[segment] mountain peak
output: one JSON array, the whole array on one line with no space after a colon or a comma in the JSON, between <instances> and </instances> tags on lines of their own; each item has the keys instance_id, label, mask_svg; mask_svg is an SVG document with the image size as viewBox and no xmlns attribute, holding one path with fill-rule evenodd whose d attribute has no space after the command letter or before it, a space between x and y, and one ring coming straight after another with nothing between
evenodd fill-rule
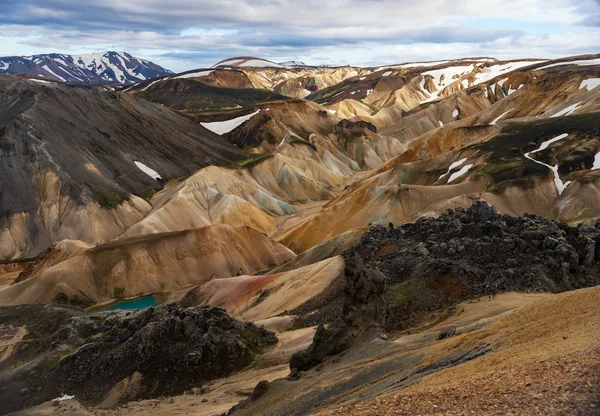
<instances>
[{"instance_id":1,"label":"mountain peak","mask_svg":"<svg viewBox=\"0 0 600 416\"><path fill-rule=\"evenodd\" d=\"M147 60L135 57L126 52L104 51L104 52L74 55L55 53L24 56L0 57L0 74L15 74L24 73L38 76L61 82L65 82L89 84L129 84L148 79L170 74L168 70Z\"/></svg>"}]
</instances>

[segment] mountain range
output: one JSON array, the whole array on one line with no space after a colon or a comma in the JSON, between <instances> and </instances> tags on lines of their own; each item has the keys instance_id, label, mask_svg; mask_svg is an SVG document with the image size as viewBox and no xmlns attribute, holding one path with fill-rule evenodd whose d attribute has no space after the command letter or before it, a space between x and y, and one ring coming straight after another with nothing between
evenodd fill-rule
<instances>
[{"instance_id":1,"label":"mountain range","mask_svg":"<svg viewBox=\"0 0 600 416\"><path fill-rule=\"evenodd\" d=\"M107 73L109 62L57 55L42 59L65 60L64 82L49 72L0 75L0 403L0 414L24 410L38 416L56 411L89 416L107 408L115 414L283 415L494 414L596 414L598 399L600 239L600 54L550 59L531 57L511 61L485 57L371 66L311 66L295 61L279 63L251 56L229 58L212 66L175 74L128 55L130 62L158 72L126 71L116 54L106 53L124 74ZM66 78L67 66L82 79ZM88 66L97 80L82 78ZM94 83L124 85L90 89Z\"/></svg>"},{"instance_id":2,"label":"mountain range","mask_svg":"<svg viewBox=\"0 0 600 416\"><path fill-rule=\"evenodd\" d=\"M0 74L28 74L53 81L88 84L128 84L169 74L171 72L147 60L134 57L125 52L108 51L103 53L76 55L68 55L55 53L27 56L0 57Z\"/></svg>"}]
</instances>

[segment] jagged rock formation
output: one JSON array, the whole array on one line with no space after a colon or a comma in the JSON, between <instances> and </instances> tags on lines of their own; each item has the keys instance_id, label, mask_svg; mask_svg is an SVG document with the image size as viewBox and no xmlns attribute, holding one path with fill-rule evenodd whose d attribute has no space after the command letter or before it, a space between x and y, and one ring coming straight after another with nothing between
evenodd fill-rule
<instances>
[{"instance_id":1,"label":"jagged rock formation","mask_svg":"<svg viewBox=\"0 0 600 416\"><path fill-rule=\"evenodd\" d=\"M277 338L271 333L252 324L236 321L220 308L197 307L184 309L173 304L134 312L109 312L85 314L80 310L51 306L34 305L0 309L0 324L22 325L32 333L33 340L0 364L0 414L11 412L58 397L63 394L74 395L83 402L109 407L126 401L179 393L208 381L240 370L252 363L256 355L277 342ZM26 355L30 359L41 353L30 365L8 370Z\"/></svg>"},{"instance_id":2,"label":"jagged rock formation","mask_svg":"<svg viewBox=\"0 0 600 416\"><path fill-rule=\"evenodd\" d=\"M425 218L397 228L375 227L365 234L355 248L367 267L379 270L386 275L388 308L386 325L389 329L404 328L418 323L426 311L439 310L465 299L509 291L542 292L560 292L599 284L600 256L600 225L573 227L533 215L518 217L500 214L484 202L475 202L471 208L445 211L439 218Z\"/></svg>"},{"instance_id":3,"label":"jagged rock formation","mask_svg":"<svg viewBox=\"0 0 600 416\"><path fill-rule=\"evenodd\" d=\"M560 292L599 284L600 252L600 225L572 227L533 215L514 217L498 214L496 209L483 202L475 202L471 208L450 210L437 218L429 218L399 227L374 227L366 233L355 247L345 253L345 275L346 283L342 314L327 328L321 324L309 349L293 355L290 364L292 374L312 368L328 356L336 354L350 347L353 338L373 330L405 328L419 324L425 313L442 309L466 299L511 291L542 292Z\"/></svg>"},{"instance_id":4,"label":"jagged rock formation","mask_svg":"<svg viewBox=\"0 0 600 416\"><path fill-rule=\"evenodd\" d=\"M306 371L317 365L329 356L337 354L349 348L355 338L360 337L367 337L374 332L379 332L385 327L386 305L386 276L376 270L366 268L360 256L351 250L345 257L345 284L343 309L341 318L331 323L331 327L327 328L321 323L318 327L311 346L306 350L293 354L290 360L290 369L293 377L300 371Z\"/></svg>"}]
</instances>

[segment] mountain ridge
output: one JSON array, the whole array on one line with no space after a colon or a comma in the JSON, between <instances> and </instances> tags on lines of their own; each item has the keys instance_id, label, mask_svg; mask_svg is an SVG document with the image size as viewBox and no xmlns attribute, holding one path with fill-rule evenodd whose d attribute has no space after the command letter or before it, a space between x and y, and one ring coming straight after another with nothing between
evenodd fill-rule
<instances>
[{"instance_id":1,"label":"mountain ridge","mask_svg":"<svg viewBox=\"0 0 600 416\"><path fill-rule=\"evenodd\" d=\"M128 84L165 75L172 74L172 72L148 60L132 56L126 52L105 51L100 53L73 55L56 53L32 55L28 56L14 56L0 57L0 74L28 74L49 79L55 81L88 84Z\"/></svg>"}]
</instances>

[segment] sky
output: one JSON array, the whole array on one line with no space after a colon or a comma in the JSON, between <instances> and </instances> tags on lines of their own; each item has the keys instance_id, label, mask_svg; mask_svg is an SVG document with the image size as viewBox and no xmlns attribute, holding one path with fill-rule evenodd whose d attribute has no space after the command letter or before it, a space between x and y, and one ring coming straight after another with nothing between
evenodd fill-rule
<instances>
[{"instance_id":1,"label":"sky","mask_svg":"<svg viewBox=\"0 0 600 416\"><path fill-rule=\"evenodd\" d=\"M0 56L25 55L56 52L70 54L90 53L108 50L125 51L154 62L176 72L210 66L223 59L236 56L256 56L275 61L296 60L313 65L378 65L416 61L442 60L465 57L495 57L500 59L535 58L552 58L600 52L600 0L259 0L5 0L0 0Z\"/></svg>"}]
</instances>

